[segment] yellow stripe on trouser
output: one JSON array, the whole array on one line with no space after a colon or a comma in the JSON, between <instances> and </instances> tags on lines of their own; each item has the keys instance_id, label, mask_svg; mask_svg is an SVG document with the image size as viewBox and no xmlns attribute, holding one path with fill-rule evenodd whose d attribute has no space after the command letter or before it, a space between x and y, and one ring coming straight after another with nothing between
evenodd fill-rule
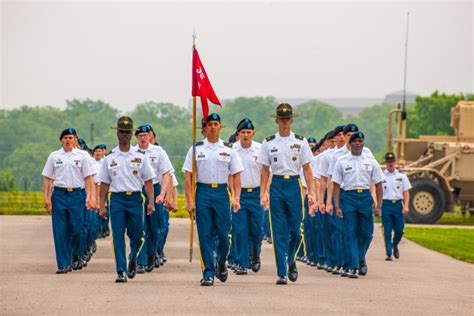
<instances>
[{"instance_id":1,"label":"yellow stripe on trouser","mask_svg":"<svg viewBox=\"0 0 474 316\"><path fill-rule=\"evenodd\" d=\"M112 231L111 236L112 237L111 239L112 251L115 264L116 266L117 264L115 254L115 249L113 235L113 229L110 230ZM108 192L107 198L108 204L107 208L108 207L109 208L108 212L108 216L110 217L111 199L111 192ZM111 223L111 218L110 221ZM111 224L112 226L112 223Z\"/></svg>"},{"instance_id":2,"label":"yellow stripe on trouser","mask_svg":"<svg viewBox=\"0 0 474 316\"><path fill-rule=\"evenodd\" d=\"M199 256L201 271L204 272L205 267L204 262L202 257L201 248L199 240L199 232L196 224L197 241L199 252ZM196 221L197 211L197 205L196 200L197 186L195 186L195 189L193 193L193 199L195 203L195 209L194 218ZM194 223L193 224L194 226Z\"/></svg>"},{"instance_id":3,"label":"yellow stripe on trouser","mask_svg":"<svg viewBox=\"0 0 474 316\"><path fill-rule=\"evenodd\" d=\"M299 245L295 253L294 261L296 261L297 255L299 251L302 244L304 245L304 253L306 257L306 246L304 240L304 233L300 223L300 232L301 240ZM303 192L304 192L302 188L301 179L298 179L299 189L300 187L300 193L302 201L302 223L305 217L304 200L304 196Z\"/></svg>"},{"instance_id":4,"label":"yellow stripe on trouser","mask_svg":"<svg viewBox=\"0 0 474 316\"><path fill-rule=\"evenodd\" d=\"M143 193L141 195L142 199L142 203L143 219L143 224L144 222L143 228L145 225L145 211L144 207L145 201L145 197ZM141 237L141 244L137 252L136 257L138 258L143 247L145 242L145 238L143 237ZM143 233L144 234L145 234L144 230Z\"/></svg>"},{"instance_id":5,"label":"yellow stripe on trouser","mask_svg":"<svg viewBox=\"0 0 474 316\"><path fill-rule=\"evenodd\" d=\"M229 245L228 254L227 252L226 259L230 254L230 253L232 245L232 237L233 233L232 220L232 216L231 219L231 230L229 234L228 232ZM231 194L229 190L228 191L228 196L229 202L231 198ZM230 205L231 211L232 212L233 212L232 205Z\"/></svg>"},{"instance_id":6,"label":"yellow stripe on trouser","mask_svg":"<svg viewBox=\"0 0 474 316\"><path fill-rule=\"evenodd\" d=\"M271 201L270 197L270 193L269 195L269 208L268 210L269 214L270 230L272 242L272 246L274 253L275 258L275 262L277 265L278 267L278 262L276 254L275 244L273 231L272 226L271 206L270 201Z\"/></svg>"}]
</instances>

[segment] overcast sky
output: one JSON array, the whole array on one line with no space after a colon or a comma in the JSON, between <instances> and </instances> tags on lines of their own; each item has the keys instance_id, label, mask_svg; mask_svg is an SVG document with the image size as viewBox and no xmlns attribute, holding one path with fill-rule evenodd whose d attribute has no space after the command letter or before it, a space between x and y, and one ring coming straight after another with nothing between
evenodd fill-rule
<instances>
[{"instance_id":1,"label":"overcast sky","mask_svg":"<svg viewBox=\"0 0 474 316\"><path fill-rule=\"evenodd\" d=\"M473 92L473 1L446 1L438 2L419 1L405 2L307 2L303 3L267 1L249 3L241 2L115 2L111 1L81 2L1 1L1 108L12 108L24 105L51 105L63 107L66 99L79 98L101 99L122 110L131 110L136 104L152 100L187 105L190 97L191 83L191 50L193 28L197 33L197 47L217 95L222 99L243 96L267 96L299 98L373 97L382 98L388 93L403 89L403 71L405 46L406 12L410 11L407 91L425 95L437 90L448 93Z\"/></svg>"}]
</instances>

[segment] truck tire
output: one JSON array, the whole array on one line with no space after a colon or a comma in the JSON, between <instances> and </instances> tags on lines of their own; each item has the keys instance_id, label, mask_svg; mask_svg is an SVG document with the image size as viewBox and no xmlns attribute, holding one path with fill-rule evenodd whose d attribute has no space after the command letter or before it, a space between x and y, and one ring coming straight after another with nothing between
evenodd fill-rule
<instances>
[{"instance_id":1,"label":"truck tire","mask_svg":"<svg viewBox=\"0 0 474 316\"><path fill-rule=\"evenodd\" d=\"M409 212L406 216L406 220L408 223L429 224L434 224L441 217L444 212L445 200L445 196L443 190L432 180L428 178L420 178L412 182L412 188L410 191Z\"/></svg>"}]
</instances>

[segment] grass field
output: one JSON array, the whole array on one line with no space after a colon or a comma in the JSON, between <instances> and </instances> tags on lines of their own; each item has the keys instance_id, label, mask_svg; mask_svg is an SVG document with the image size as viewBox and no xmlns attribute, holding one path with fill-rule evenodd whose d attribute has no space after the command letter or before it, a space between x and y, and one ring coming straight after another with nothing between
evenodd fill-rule
<instances>
[{"instance_id":1,"label":"grass field","mask_svg":"<svg viewBox=\"0 0 474 316\"><path fill-rule=\"evenodd\" d=\"M46 215L43 206L43 194L40 192L0 192L0 215ZM445 213L440 219L437 224L448 225L465 225L474 226L474 217L468 214L464 216L460 213L459 208L456 208L454 213ZM178 195L178 211L175 213L170 213L171 217L182 218L188 218L188 213L185 209L184 195ZM380 224L380 217L376 217L375 222Z\"/></svg>"},{"instance_id":2,"label":"grass field","mask_svg":"<svg viewBox=\"0 0 474 316\"><path fill-rule=\"evenodd\" d=\"M422 246L450 256L459 260L471 263L474 263L474 229L446 228L428 228L406 227L404 237Z\"/></svg>"},{"instance_id":3,"label":"grass field","mask_svg":"<svg viewBox=\"0 0 474 316\"><path fill-rule=\"evenodd\" d=\"M43 206L43 192L0 192L0 215L47 215ZM184 196L180 195L178 198L178 206L179 210L175 213L170 213L170 217L185 218L189 217L185 207Z\"/></svg>"}]
</instances>

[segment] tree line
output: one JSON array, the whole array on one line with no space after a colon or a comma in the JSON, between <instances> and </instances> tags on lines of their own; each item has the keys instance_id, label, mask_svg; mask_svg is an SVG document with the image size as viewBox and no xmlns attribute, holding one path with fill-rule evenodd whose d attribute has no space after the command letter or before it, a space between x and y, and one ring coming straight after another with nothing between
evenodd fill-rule
<instances>
[{"instance_id":1,"label":"tree line","mask_svg":"<svg viewBox=\"0 0 474 316\"><path fill-rule=\"evenodd\" d=\"M42 189L42 180L41 171L48 156L51 152L60 148L59 133L65 128L74 127L90 147L104 142L109 150L117 145L115 130L111 129L120 115L127 114L133 118L135 126L143 124L151 124L157 134L159 144L163 146L169 155L181 185L183 177L181 170L185 155L192 143L191 134L192 113L187 109L176 104L150 101L136 105L132 111L124 113L102 100L82 99L67 100L65 109L51 106L23 106L17 109L0 111L0 191L37 191ZM314 101L297 106L294 111L299 116L294 120L293 131L306 137L312 136L319 140L324 134L338 125L355 122L366 135L366 143L379 159L384 155L388 114L396 106L383 104L368 106L356 116L345 116L334 106ZM453 135L450 125L450 109L460 100L474 100L474 95L448 95L435 92L429 96L416 98L416 103L407 105L408 119L408 137L415 137L419 135ZM275 133L276 127L274 120L269 115L274 113L277 103L274 97L238 97L221 108L211 105L211 111L220 113L224 127L221 136L225 141L233 133L238 122L244 117L249 117L256 127L256 140L261 142L264 138Z\"/></svg>"}]
</instances>

